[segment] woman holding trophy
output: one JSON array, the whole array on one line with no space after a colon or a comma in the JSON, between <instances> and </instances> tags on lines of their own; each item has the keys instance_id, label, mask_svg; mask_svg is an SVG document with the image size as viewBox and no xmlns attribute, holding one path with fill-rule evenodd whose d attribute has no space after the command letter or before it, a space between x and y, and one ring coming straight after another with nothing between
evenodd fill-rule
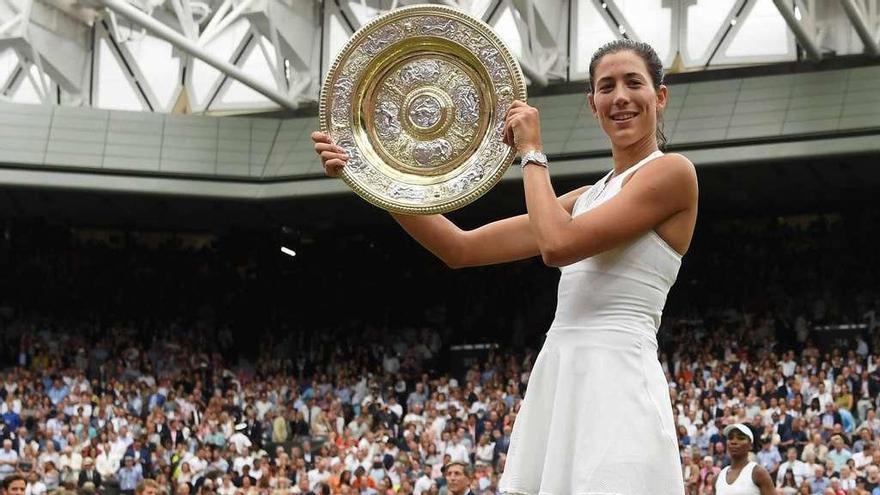
<instances>
[{"instance_id":1,"label":"woman holding trophy","mask_svg":"<svg viewBox=\"0 0 880 495\"><path fill-rule=\"evenodd\" d=\"M510 105L504 120L503 139L521 158L527 214L496 221L473 230L463 231L442 215L409 215L392 213L396 221L423 246L453 268L494 264L540 256L547 265L561 268L556 315L532 370L525 398L518 412L500 488L504 494L682 494L684 489L669 390L657 356L657 334L668 291L676 279L683 256L691 241L697 216L698 190L695 168L684 156L660 152L664 139L657 126L668 100L661 62L650 45L625 39L606 44L593 55L589 68L589 107L611 142L613 167L601 180L557 197L551 183L547 158L543 154L538 110L517 99ZM323 132L311 134L327 175L338 176L347 164L348 155Z\"/></svg>"}]
</instances>

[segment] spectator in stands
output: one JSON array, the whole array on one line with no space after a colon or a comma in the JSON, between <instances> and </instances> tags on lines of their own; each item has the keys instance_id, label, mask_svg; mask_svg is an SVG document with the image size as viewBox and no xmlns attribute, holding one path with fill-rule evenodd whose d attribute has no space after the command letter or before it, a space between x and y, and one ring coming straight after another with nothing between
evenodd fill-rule
<instances>
[{"instance_id":1,"label":"spectator in stands","mask_svg":"<svg viewBox=\"0 0 880 495\"><path fill-rule=\"evenodd\" d=\"M814 475L809 479L810 493L815 494L824 494L826 489L830 487L830 479L825 474L825 469L821 466L817 466L814 471Z\"/></svg>"},{"instance_id":2,"label":"spectator in stands","mask_svg":"<svg viewBox=\"0 0 880 495\"><path fill-rule=\"evenodd\" d=\"M443 469L443 473L446 483L447 494L452 495L474 495L470 488L473 477L473 471L468 463L454 461L444 465Z\"/></svg>"},{"instance_id":3,"label":"spectator in stands","mask_svg":"<svg viewBox=\"0 0 880 495\"><path fill-rule=\"evenodd\" d=\"M144 480L141 469L135 465L133 457L129 456L124 456L123 465L116 474L119 481L120 492L126 495L133 495L138 484Z\"/></svg>"},{"instance_id":4,"label":"spectator in stands","mask_svg":"<svg viewBox=\"0 0 880 495\"><path fill-rule=\"evenodd\" d=\"M802 453L801 458L803 461L807 461L807 456L812 456L814 462L824 463L828 453L828 447L824 442L821 433L814 433L812 437L812 442L806 445Z\"/></svg>"},{"instance_id":5,"label":"spectator in stands","mask_svg":"<svg viewBox=\"0 0 880 495\"><path fill-rule=\"evenodd\" d=\"M357 328L358 339L347 349L352 328L328 329L304 335L302 343L263 345L256 358L230 360L216 349L208 320L150 324L136 320L82 324L19 311L14 319L0 318L0 342L17 353L0 375L0 476L36 473L39 480L30 487L38 492L54 484L45 472L59 472L58 489L116 487L125 455L136 457L143 477L159 481L163 495L172 488L167 481L185 471L192 485L173 486L174 491L198 494L233 490L223 487L249 470L248 491L286 495L323 464L330 477L326 482L333 495L355 482L357 468L362 468L359 484L377 488L388 479L395 486L430 493L444 482L441 473L445 452L474 468L473 491L497 492L497 474L503 469L506 446L534 353L501 348L455 376L437 368L444 360L429 361L424 350L437 357L443 345L417 350L422 342L434 342L434 332ZM836 348L814 331L813 301L821 298L825 321L861 318L862 309L877 307L877 296L793 296L788 281L771 308L750 309L748 303L736 302L737 310L710 306L694 310L691 320L668 311L659 337L676 417L692 442L682 454L686 471L693 455L697 462L694 489L706 491L708 455L714 469L729 464L719 430L742 417L770 439L768 458L780 455L774 481L785 480L790 468L795 485L830 489L832 474L841 489L874 491L880 481L876 440L880 432L876 411L880 384L880 333L863 332L849 348ZM745 288L763 276L758 269L747 278L721 269ZM382 372L382 357L393 353L398 360L397 374ZM835 253L831 244L810 233L807 241ZM319 425L315 431L301 412L307 407ZM801 259L784 244L779 251L792 259ZM717 293L734 300L737 296L722 287ZM460 339L451 331L444 331L447 339ZM382 465L372 472L376 454Z\"/></svg>"},{"instance_id":6,"label":"spectator in stands","mask_svg":"<svg viewBox=\"0 0 880 495\"><path fill-rule=\"evenodd\" d=\"M91 482L96 487L102 487L102 479L100 473L95 469L94 460L90 457L83 458L82 469L78 475L77 486L78 488L82 488L86 482Z\"/></svg>"},{"instance_id":7,"label":"spectator in stands","mask_svg":"<svg viewBox=\"0 0 880 495\"><path fill-rule=\"evenodd\" d=\"M757 458L758 464L762 466L766 471L772 475L776 473L778 468L782 461L779 451L772 444L772 439L769 437L764 437L762 441L762 449L757 454Z\"/></svg>"},{"instance_id":8,"label":"spectator in stands","mask_svg":"<svg viewBox=\"0 0 880 495\"><path fill-rule=\"evenodd\" d=\"M795 486L799 486L806 479L812 474L805 463L797 459L797 449L791 446L786 452L786 461L779 465L776 477L777 486L782 486L783 477L790 471L795 482Z\"/></svg>"},{"instance_id":9,"label":"spectator in stands","mask_svg":"<svg viewBox=\"0 0 880 495\"><path fill-rule=\"evenodd\" d=\"M834 469L834 473L839 473L841 469L845 466L847 462L852 456L851 450L847 449L842 435L838 434L831 437L832 448L828 453L828 459L833 463Z\"/></svg>"},{"instance_id":10,"label":"spectator in stands","mask_svg":"<svg viewBox=\"0 0 880 495\"><path fill-rule=\"evenodd\" d=\"M782 478L777 483L778 492L781 492L782 495L795 495L798 491L798 487L800 484L796 480L792 470L789 469L784 471L780 470L783 474Z\"/></svg>"},{"instance_id":11,"label":"spectator in stands","mask_svg":"<svg viewBox=\"0 0 880 495\"><path fill-rule=\"evenodd\" d=\"M0 448L0 481L1 481L15 473L19 462L19 456L18 452L12 449L13 443L9 438L3 440L2 450Z\"/></svg>"},{"instance_id":12,"label":"spectator in stands","mask_svg":"<svg viewBox=\"0 0 880 495\"><path fill-rule=\"evenodd\" d=\"M46 485L42 481L38 472L36 471L31 471L27 478L28 482L25 491L25 495L42 495L46 494L47 490Z\"/></svg>"},{"instance_id":13,"label":"spectator in stands","mask_svg":"<svg viewBox=\"0 0 880 495\"><path fill-rule=\"evenodd\" d=\"M17 474L13 474L3 479L0 486L2 486L4 495L25 495L27 486L27 482L23 476Z\"/></svg>"}]
</instances>

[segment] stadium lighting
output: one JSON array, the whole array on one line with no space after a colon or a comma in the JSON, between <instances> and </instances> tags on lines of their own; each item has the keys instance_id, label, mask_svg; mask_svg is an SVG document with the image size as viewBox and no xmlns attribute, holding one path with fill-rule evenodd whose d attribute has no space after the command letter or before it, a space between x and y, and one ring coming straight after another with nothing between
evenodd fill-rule
<instances>
[{"instance_id":1,"label":"stadium lighting","mask_svg":"<svg viewBox=\"0 0 880 495\"><path fill-rule=\"evenodd\" d=\"M292 257L294 257L296 256L296 252L286 247L282 246L281 248L281 252L288 255Z\"/></svg>"},{"instance_id":2,"label":"stadium lighting","mask_svg":"<svg viewBox=\"0 0 880 495\"><path fill-rule=\"evenodd\" d=\"M732 18L730 22L731 26L733 26L737 24L737 20L736 18Z\"/></svg>"}]
</instances>

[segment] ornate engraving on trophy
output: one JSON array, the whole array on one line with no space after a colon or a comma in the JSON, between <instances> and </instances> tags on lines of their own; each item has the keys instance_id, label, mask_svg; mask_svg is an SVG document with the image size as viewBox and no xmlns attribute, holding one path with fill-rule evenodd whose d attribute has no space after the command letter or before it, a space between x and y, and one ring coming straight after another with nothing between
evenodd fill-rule
<instances>
[{"instance_id":1,"label":"ornate engraving on trophy","mask_svg":"<svg viewBox=\"0 0 880 495\"><path fill-rule=\"evenodd\" d=\"M370 22L354 35L334 63L325 83L321 104L321 124L350 157L342 177L358 194L373 203L394 211L414 213L436 213L458 208L478 197L496 182L513 159L512 150L501 142L504 115L512 100L525 97L524 81L514 58L488 26L458 11L440 6L431 5L400 8Z\"/></svg>"},{"instance_id":2,"label":"ornate engraving on trophy","mask_svg":"<svg viewBox=\"0 0 880 495\"><path fill-rule=\"evenodd\" d=\"M441 111L441 104L433 95L425 94L415 98L410 105L409 110L409 117L412 124L418 127L426 129L433 127L439 122L442 116Z\"/></svg>"},{"instance_id":3,"label":"ornate engraving on trophy","mask_svg":"<svg viewBox=\"0 0 880 495\"><path fill-rule=\"evenodd\" d=\"M479 117L479 97L473 87L469 85L463 85L456 88L453 100L457 109L458 118L465 123L475 123Z\"/></svg>"},{"instance_id":4,"label":"ornate engraving on trophy","mask_svg":"<svg viewBox=\"0 0 880 495\"><path fill-rule=\"evenodd\" d=\"M438 139L433 141L416 143L412 150L413 157L417 163L423 166L428 166L433 165L441 161L447 160L451 157L452 151L452 147L448 141L444 139Z\"/></svg>"},{"instance_id":5,"label":"ornate engraving on trophy","mask_svg":"<svg viewBox=\"0 0 880 495\"><path fill-rule=\"evenodd\" d=\"M374 55L383 49L401 38L401 32L400 27L396 24L391 24L371 35L363 45L364 52L369 55Z\"/></svg>"},{"instance_id":6,"label":"ornate engraving on trophy","mask_svg":"<svg viewBox=\"0 0 880 495\"><path fill-rule=\"evenodd\" d=\"M455 32L456 26L452 20L435 17L428 17L423 20L422 29L424 35L443 37L447 38L451 38Z\"/></svg>"},{"instance_id":7,"label":"ornate engraving on trophy","mask_svg":"<svg viewBox=\"0 0 880 495\"><path fill-rule=\"evenodd\" d=\"M409 87L417 84L435 82L441 73L441 65L439 61L434 59L423 59L418 61L407 64L400 70L399 81L401 85Z\"/></svg>"},{"instance_id":8,"label":"ornate engraving on trophy","mask_svg":"<svg viewBox=\"0 0 880 495\"><path fill-rule=\"evenodd\" d=\"M377 106L374 118L378 135L384 139L394 139L401 133L401 125L398 118L399 108L393 101L383 101Z\"/></svg>"},{"instance_id":9,"label":"ornate engraving on trophy","mask_svg":"<svg viewBox=\"0 0 880 495\"><path fill-rule=\"evenodd\" d=\"M397 199L420 200L425 197L425 193L424 189L413 186L402 185L397 183L392 183L388 189L388 194L392 197Z\"/></svg>"}]
</instances>

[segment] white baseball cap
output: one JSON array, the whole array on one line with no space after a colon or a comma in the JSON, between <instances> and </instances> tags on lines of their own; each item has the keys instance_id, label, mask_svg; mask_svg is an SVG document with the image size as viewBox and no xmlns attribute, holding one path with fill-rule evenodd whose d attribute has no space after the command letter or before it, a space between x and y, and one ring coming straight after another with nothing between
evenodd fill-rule
<instances>
[{"instance_id":1,"label":"white baseball cap","mask_svg":"<svg viewBox=\"0 0 880 495\"><path fill-rule=\"evenodd\" d=\"M749 438L749 440L754 444L754 435L751 429L746 425L742 423L738 423L732 424L724 428L723 433L726 438L730 433L735 430L739 431Z\"/></svg>"}]
</instances>

